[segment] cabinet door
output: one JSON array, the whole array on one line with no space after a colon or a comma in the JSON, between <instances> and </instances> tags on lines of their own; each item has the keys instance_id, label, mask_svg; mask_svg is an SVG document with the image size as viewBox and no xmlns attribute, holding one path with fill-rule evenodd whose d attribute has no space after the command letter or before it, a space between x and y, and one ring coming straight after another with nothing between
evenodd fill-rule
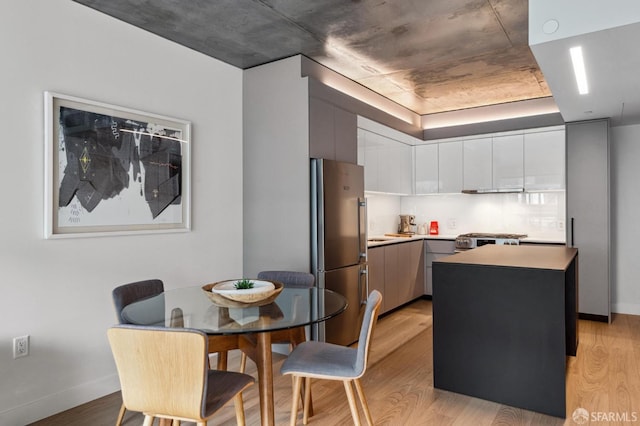
<instances>
[{"instance_id":1,"label":"cabinet door","mask_svg":"<svg viewBox=\"0 0 640 426\"><path fill-rule=\"evenodd\" d=\"M462 168L463 158L463 147L461 141L442 143L438 144L438 158L439 180L439 193L459 193L463 188L463 172Z\"/></svg>"},{"instance_id":2,"label":"cabinet door","mask_svg":"<svg viewBox=\"0 0 640 426\"><path fill-rule=\"evenodd\" d=\"M455 253L455 245L454 241L430 240L425 240L426 274L426 290L425 294L432 295L432 264L434 260L449 256Z\"/></svg>"},{"instance_id":3,"label":"cabinet door","mask_svg":"<svg viewBox=\"0 0 640 426\"><path fill-rule=\"evenodd\" d=\"M380 154L383 143L380 136L366 130L360 129L361 140L361 144L364 150L363 159L365 174L365 190L374 192L381 191L379 184L379 172L380 166L379 164Z\"/></svg>"},{"instance_id":4,"label":"cabinet door","mask_svg":"<svg viewBox=\"0 0 640 426\"><path fill-rule=\"evenodd\" d=\"M384 247L380 247L376 248L372 248L368 249L367 259L368 267L368 272L369 292L376 290L380 291L383 297L382 301L381 312L382 313L387 311L386 306L386 298L384 285L385 273L385 266Z\"/></svg>"},{"instance_id":5,"label":"cabinet door","mask_svg":"<svg viewBox=\"0 0 640 426\"><path fill-rule=\"evenodd\" d=\"M353 113L334 106L333 110L334 118L334 132L335 154L335 160L352 163L357 163L357 115Z\"/></svg>"},{"instance_id":6,"label":"cabinet door","mask_svg":"<svg viewBox=\"0 0 640 426\"><path fill-rule=\"evenodd\" d=\"M412 300L420 297L425 294L426 290L425 263L425 257L424 242L422 241L416 241L411 243L411 259L413 275L410 284L412 291L410 298Z\"/></svg>"},{"instance_id":7,"label":"cabinet door","mask_svg":"<svg viewBox=\"0 0 640 426\"><path fill-rule=\"evenodd\" d=\"M565 189L565 129L544 132L532 133L526 133L524 136L524 159L525 189L531 191L538 190Z\"/></svg>"},{"instance_id":8,"label":"cabinet door","mask_svg":"<svg viewBox=\"0 0 640 426\"><path fill-rule=\"evenodd\" d=\"M357 131L357 164L361 166L365 167L365 175L366 175L365 158L366 143L365 140L365 130L358 128ZM365 189L366 187L366 176L365 177Z\"/></svg>"},{"instance_id":9,"label":"cabinet door","mask_svg":"<svg viewBox=\"0 0 640 426\"><path fill-rule=\"evenodd\" d=\"M390 167L394 172L393 180L394 184L393 192L395 193L409 195L413 194L413 170L412 147L401 142L395 142L395 148L394 163Z\"/></svg>"},{"instance_id":10,"label":"cabinet door","mask_svg":"<svg viewBox=\"0 0 640 426\"><path fill-rule=\"evenodd\" d=\"M609 190L608 123L605 119L587 122L569 123L566 128L567 134L567 217L568 221L567 232L567 245L578 248L579 300L579 309L580 313L610 317L610 297L609 280L610 276L609 253Z\"/></svg>"},{"instance_id":11,"label":"cabinet door","mask_svg":"<svg viewBox=\"0 0 640 426\"><path fill-rule=\"evenodd\" d=\"M463 142L463 189L468 190L487 190L492 188L492 138L483 138L479 139L467 140Z\"/></svg>"},{"instance_id":12,"label":"cabinet door","mask_svg":"<svg viewBox=\"0 0 640 426\"><path fill-rule=\"evenodd\" d=\"M412 244L407 242L408 243L397 244L398 252L398 276L396 284L398 291L398 298L396 307L405 303L412 299L412 295L413 291L412 286L412 282L415 283L415 277L414 266L412 263Z\"/></svg>"},{"instance_id":13,"label":"cabinet door","mask_svg":"<svg viewBox=\"0 0 640 426\"><path fill-rule=\"evenodd\" d=\"M334 128L333 106L328 103L312 97L309 100L309 156L312 158L318 158L335 159Z\"/></svg>"},{"instance_id":14,"label":"cabinet door","mask_svg":"<svg viewBox=\"0 0 640 426\"><path fill-rule=\"evenodd\" d=\"M402 244L392 244L384 247L385 269L384 277L385 276L384 294L386 298L385 307L388 310L392 309L399 306L399 290L400 272L398 267L399 253L399 246Z\"/></svg>"},{"instance_id":15,"label":"cabinet door","mask_svg":"<svg viewBox=\"0 0 640 426\"><path fill-rule=\"evenodd\" d=\"M493 189L524 189L524 148L523 135L510 135L494 137L492 141L492 163Z\"/></svg>"},{"instance_id":16,"label":"cabinet door","mask_svg":"<svg viewBox=\"0 0 640 426\"><path fill-rule=\"evenodd\" d=\"M425 145L419 145L415 146L415 194L429 194L438 192L438 144L427 144Z\"/></svg>"},{"instance_id":17,"label":"cabinet door","mask_svg":"<svg viewBox=\"0 0 640 426\"><path fill-rule=\"evenodd\" d=\"M309 100L309 152L311 158L323 158L352 163L357 163L357 115L316 98L312 97Z\"/></svg>"}]
</instances>

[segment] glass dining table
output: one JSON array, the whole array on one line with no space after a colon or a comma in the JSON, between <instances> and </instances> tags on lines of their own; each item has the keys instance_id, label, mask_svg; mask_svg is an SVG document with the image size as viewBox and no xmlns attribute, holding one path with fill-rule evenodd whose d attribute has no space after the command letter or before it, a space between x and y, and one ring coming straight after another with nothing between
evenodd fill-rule
<instances>
[{"instance_id":1,"label":"glass dining table","mask_svg":"<svg viewBox=\"0 0 640 426\"><path fill-rule=\"evenodd\" d=\"M122 317L131 324L173 327L183 327L201 330L208 335L210 353L218 352L217 369L227 369L227 350L241 349L257 366L260 403L261 425L274 425L274 407L272 353L271 342L288 330L304 330L303 327L327 320L343 312L348 305L345 297L332 291L315 287L309 288L284 288L273 302L263 306L239 307L226 307L215 304L201 287L187 287L168 290L156 296L133 303L122 309Z\"/></svg>"}]
</instances>

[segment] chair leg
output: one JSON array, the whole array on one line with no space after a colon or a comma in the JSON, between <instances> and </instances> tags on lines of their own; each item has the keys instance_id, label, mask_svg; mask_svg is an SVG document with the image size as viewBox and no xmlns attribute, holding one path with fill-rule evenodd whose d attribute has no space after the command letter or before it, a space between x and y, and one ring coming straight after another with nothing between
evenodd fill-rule
<instances>
[{"instance_id":1,"label":"chair leg","mask_svg":"<svg viewBox=\"0 0 640 426\"><path fill-rule=\"evenodd\" d=\"M356 405L355 396L353 393L353 389L351 385L351 380L344 380L343 383L344 383L345 391L346 392L349 405L354 423L355 426L360 426L361 424L357 406Z\"/></svg>"},{"instance_id":2,"label":"chair leg","mask_svg":"<svg viewBox=\"0 0 640 426\"><path fill-rule=\"evenodd\" d=\"M240 373L244 373L246 368L247 357L245 353L243 352L242 351L240 363L240 367L239 371Z\"/></svg>"},{"instance_id":3,"label":"chair leg","mask_svg":"<svg viewBox=\"0 0 640 426\"><path fill-rule=\"evenodd\" d=\"M304 382L304 391L303 414L303 423L304 425L308 424L308 420L309 416L314 414L310 414L311 406L311 377L305 377Z\"/></svg>"},{"instance_id":4,"label":"chair leg","mask_svg":"<svg viewBox=\"0 0 640 426\"><path fill-rule=\"evenodd\" d=\"M143 426L152 426L155 419L154 416L149 415L145 415Z\"/></svg>"},{"instance_id":5,"label":"chair leg","mask_svg":"<svg viewBox=\"0 0 640 426\"><path fill-rule=\"evenodd\" d=\"M361 383L359 379L355 379L354 382L358 396L364 412L367 422L368 426L373 426L373 422L371 414L365 397Z\"/></svg>"},{"instance_id":6,"label":"chair leg","mask_svg":"<svg viewBox=\"0 0 640 426\"><path fill-rule=\"evenodd\" d=\"M306 336L305 332L304 327L297 329L293 329L291 332L289 348L290 352L298 345L306 341ZM311 396L310 395L308 403L304 402L304 407L308 407L308 416L314 416L313 403ZM302 391L305 392L305 384L303 383ZM304 397L302 394L301 396L303 399Z\"/></svg>"},{"instance_id":7,"label":"chair leg","mask_svg":"<svg viewBox=\"0 0 640 426\"><path fill-rule=\"evenodd\" d=\"M302 376L292 375L294 381L293 383L293 387L292 402L291 411L290 426L295 426L297 418L299 394L300 394L301 388Z\"/></svg>"},{"instance_id":8,"label":"chair leg","mask_svg":"<svg viewBox=\"0 0 640 426\"><path fill-rule=\"evenodd\" d=\"M245 426L245 416L242 395L240 391L234 398L234 403L237 425L240 426ZM205 424L206 426L206 421Z\"/></svg>"},{"instance_id":9,"label":"chair leg","mask_svg":"<svg viewBox=\"0 0 640 426\"><path fill-rule=\"evenodd\" d=\"M123 421L126 410L124 403L122 403L118 416L116 422L116 426L121 426Z\"/></svg>"}]
</instances>

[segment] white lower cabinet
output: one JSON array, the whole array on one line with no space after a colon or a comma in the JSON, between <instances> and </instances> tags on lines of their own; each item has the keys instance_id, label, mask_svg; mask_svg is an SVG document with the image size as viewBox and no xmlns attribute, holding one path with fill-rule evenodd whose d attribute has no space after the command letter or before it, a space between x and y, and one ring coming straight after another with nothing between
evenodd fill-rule
<instances>
[{"instance_id":1,"label":"white lower cabinet","mask_svg":"<svg viewBox=\"0 0 640 426\"><path fill-rule=\"evenodd\" d=\"M425 240L424 245L425 245L426 261L426 290L425 294L432 295L433 284L432 281L432 265L433 261L451 255L455 253L455 242L448 240Z\"/></svg>"}]
</instances>

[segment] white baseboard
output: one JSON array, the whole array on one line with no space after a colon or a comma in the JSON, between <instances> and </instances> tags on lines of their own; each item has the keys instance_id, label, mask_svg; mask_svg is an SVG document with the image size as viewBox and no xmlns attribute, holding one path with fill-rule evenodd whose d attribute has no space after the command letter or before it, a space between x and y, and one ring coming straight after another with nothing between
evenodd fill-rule
<instances>
[{"instance_id":1,"label":"white baseboard","mask_svg":"<svg viewBox=\"0 0 640 426\"><path fill-rule=\"evenodd\" d=\"M22 426L40 420L58 413L94 400L120 390L119 377L115 374L43 397L6 410L0 413L0 425L7 426Z\"/></svg>"}]
</instances>

